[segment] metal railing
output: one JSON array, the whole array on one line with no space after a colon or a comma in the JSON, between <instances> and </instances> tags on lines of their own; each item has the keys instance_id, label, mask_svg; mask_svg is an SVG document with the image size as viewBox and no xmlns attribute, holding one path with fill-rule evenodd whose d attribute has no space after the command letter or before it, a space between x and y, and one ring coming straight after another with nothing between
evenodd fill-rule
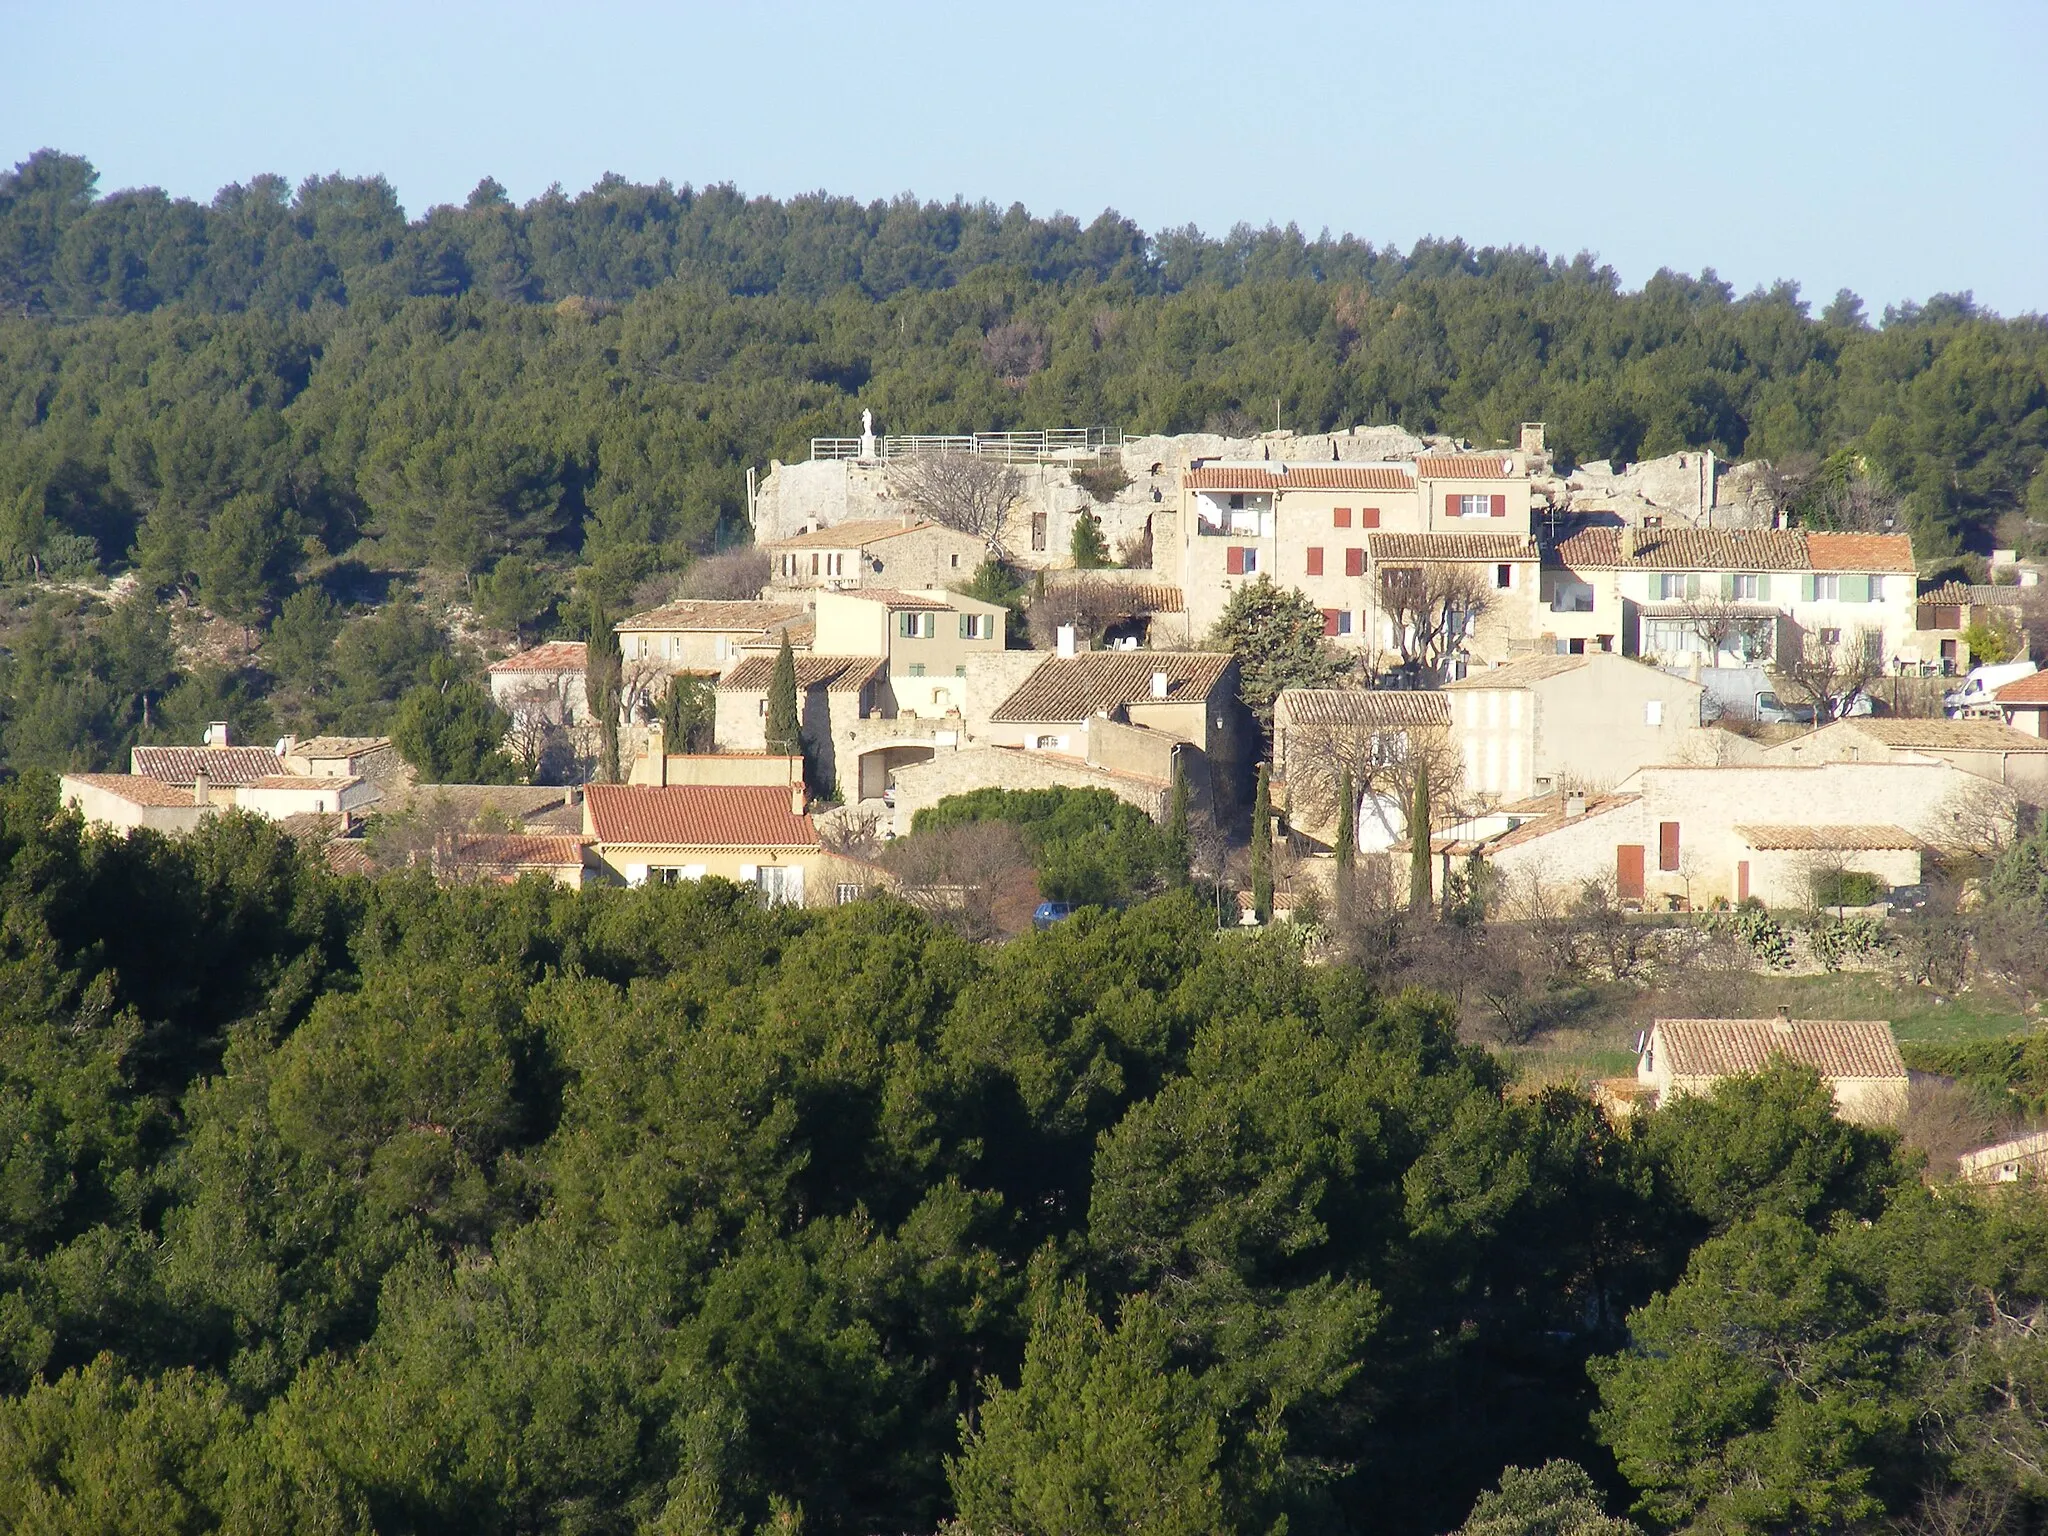
<instances>
[{"instance_id":1,"label":"metal railing","mask_svg":"<svg viewBox=\"0 0 2048 1536\"><path fill-rule=\"evenodd\" d=\"M1055 457L1098 457L1121 449L1126 435L1120 430L1104 428L1066 428L950 435L885 435L874 440L877 458L886 460L932 454L957 453L996 458L1006 462L1037 461ZM864 440L857 438L815 438L810 441L812 460L860 459Z\"/></svg>"}]
</instances>

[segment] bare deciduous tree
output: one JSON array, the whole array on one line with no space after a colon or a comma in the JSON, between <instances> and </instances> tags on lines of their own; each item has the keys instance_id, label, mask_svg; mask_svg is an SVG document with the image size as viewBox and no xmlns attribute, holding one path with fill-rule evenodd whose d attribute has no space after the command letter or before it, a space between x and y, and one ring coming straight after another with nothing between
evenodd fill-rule
<instances>
[{"instance_id":1,"label":"bare deciduous tree","mask_svg":"<svg viewBox=\"0 0 2048 1536\"><path fill-rule=\"evenodd\" d=\"M1021 479L1012 467L996 459L968 453L944 453L909 457L892 462L888 472L892 493L912 504L921 514L942 525L981 539L993 558L1002 559L1005 554L1004 534L1007 516L1021 494Z\"/></svg>"},{"instance_id":2,"label":"bare deciduous tree","mask_svg":"<svg viewBox=\"0 0 2048 1536\"><path fill-rule=\"evenodd\" d=\"M1432 799L1454 814L1458 808L1459 758L1447 728L1436 726L1378 726L1360 723L1321 723L1289 727L1277 745L1292 819L1308 827L1335 821L1339 776L1348 768L1355 793L1388 795L1406 805L1412 802L1417 763L1428 762Z\"/></svg>"},{"instance_id":3,"label":"bare deciduous tree","mask_svg":"<svg viewBox=\"0 0 2048 1536\"><path fill-rule=\"evenodd\" d=\"M568 742L566 701L558 688L534 685L521 690L505 702L512 721L504 742L505 750L514 758L529 783L548 783L574 757Z\"/></svg>"},{"instance_id":4,"label":"bare deciduous tree","mask_svg":"<svg viewBox=\"0 0 2048 1536\"><path fill-rule=\"evenodd\" d=\"M1131 617L1139 608L1126 584L1116 581L1069 579L1047 582L1044 591L1031 598L1027 611L1027 622L1034 646L1047 650L1055 644L1059 627L1073 625L1078 639L1092 644L1112 625Z\"/></svg>"},{"instance_id":5,"label":"bare deciduous tree","mask_svg":"<svg viewBox=\"0 0 2048 1536\"><path fill-rule=\"evenodd\" d=\"M680 581L678 595L685 598L712 600L749 600L757 598L771 579L770 556L763 550L746 547L704 557L691 564Z\"/></svg>"},{"instance_id":6,"label":"bare deciduous tree","mask_svg":"<svg viewBox=\"0 0 2048 1536\"><path fill-rule=\"evenodd\" d=\"M1797 693L1799 702L1811 702L1817 723L1826 723L1851 704L1883 675L1884 661L1880 633L1861 627L1846 631L1807 630L1794 657L1779 660L1778 674Z\"/></svg>"},{"instance_id":7,"label":"bare deciduous tree","mask_svg":"<svg viewBox=\"0 0 2048 1536\"><path fill-rule=\"evenodd\" d=\"M1400 665L1426 684L1441 681L1451 659L1459 653L1476 622L1494 603L1493 591L1483 570L1472 565L1439 562L1414 565L1383 565L1378 570L1377 590L1380 613L1390 622Z\"/></svg>"},{"instance_id":8,"label":"bare deciduous tree","mask_svg":"<svg viewBox=\"0 0 2048 1536\"><path fill-rule=\"evenodd\" d=\"M849 805L819 817L816 824L821 844L830 851L854 858L873 861L884 847L883 828L887 816L884 810L874 806Z\"/></svg>"},{"instance_id":9,"label":"bare deciduous tree","mask_svg":"<svg viewBox=\"0 0 2048 1536\"><path fill-rule=\"evenodd\" d=\"M1770 656L1773 620L1748 611L1739 603L1715 595L1689 599L1678 605L1677 619L1698 640L1708 666L1718 665L1722 653L1735 652L1747 663Z\"/></svg>"},{"instance_id":10,"label":"bare deciduous tree","mask_svg":"<svg viewBox=\"0 0 2048 1536\"><path fill-rule=\"evenodd\" d=\"M999 934L997 903L1002 896L1028 883L1033 867L1032 855L1017 826L1007 822L985 821L943 827L896 840L885 850L881 862L899 878L901 897L934 918L952 924L971 939L988 939Z\"/></svg>"}]
</instances>

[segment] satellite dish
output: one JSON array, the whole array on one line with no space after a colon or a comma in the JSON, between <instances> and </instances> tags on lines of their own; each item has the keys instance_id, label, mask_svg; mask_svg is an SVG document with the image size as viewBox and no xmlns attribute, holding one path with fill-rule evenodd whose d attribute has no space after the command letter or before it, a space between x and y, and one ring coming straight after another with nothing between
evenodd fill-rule
<instances>
[{"instance_id":1,"label":"satellite dish","mask_svg":"<svg viewBox=\"0 0 2048 1536\"><path fill-rule=\"evenodd\" d=\"M1512 459L1504 459L1502 462L1502 474L1511 476L1514 470L1514 465Z\"/></svg>"}]
</instances>

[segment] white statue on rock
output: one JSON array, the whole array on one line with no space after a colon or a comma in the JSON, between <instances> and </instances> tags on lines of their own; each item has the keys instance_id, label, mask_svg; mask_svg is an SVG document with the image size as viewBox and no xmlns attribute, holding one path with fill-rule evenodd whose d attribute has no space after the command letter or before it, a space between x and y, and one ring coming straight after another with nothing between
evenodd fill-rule
<instances>
[{"instance_id":1,"label":"white statue on rock","mask_svg":"<svg viewBox=\"0 0 2048 1536\"><path fill-rule=\"evenodd\" d=\"M871 409L863 408L861 415L862 432L860 441L859 456L863 459L872 459L877 456Z\"/></svg>"}]
</instances>

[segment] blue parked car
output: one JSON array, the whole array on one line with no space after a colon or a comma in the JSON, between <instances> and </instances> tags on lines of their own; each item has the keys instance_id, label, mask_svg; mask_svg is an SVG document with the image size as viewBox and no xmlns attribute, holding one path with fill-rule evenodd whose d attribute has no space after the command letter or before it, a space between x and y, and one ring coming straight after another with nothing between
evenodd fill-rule
<instances>
[{"instance_id":1,"label":"blue parked car","mask_svg":"<svg viewBox=\"0 0 2048 1536\"><path fill-rule=\"evenodd\" d=\"M1075 909L1070 903L1049 901L1039 903L1033 912L1033 928L1042 931L1070 917Z\"/></svg>"}]
</instances>

